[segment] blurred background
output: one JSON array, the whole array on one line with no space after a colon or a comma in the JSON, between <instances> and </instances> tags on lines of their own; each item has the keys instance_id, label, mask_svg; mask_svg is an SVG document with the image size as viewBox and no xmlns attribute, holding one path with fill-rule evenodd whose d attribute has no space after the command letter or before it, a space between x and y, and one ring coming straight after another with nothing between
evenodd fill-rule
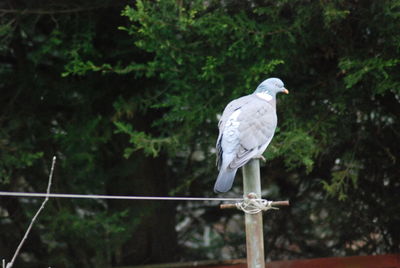
<instances>
[{"instance_id":1,"label":"blurred background","mask_svg":"<svg viewBox=\"0 0 400 268\"><path fill-rule=\"evenodd\" d=\"M233 99L253 92L260 82L269 77L281 77L291 94L278 97L278 129L273 141L264 155L267 159L261 168L263 194L267 199L292 201L290 207L264 213L265 248L267 260L285 260L324 257L399 253L400 246L400 141L400 1L321 0L211 1L202 0L124 1L120 0L56 1L45 0L23 1L6 0L0 3L0 191L45 192L53 154L58 158L51 191L56 193L85 194L218 197L242 197L242 179L239 171L232 192L217 196L212 190L216 178L215 151L218 118L226 104ZM234 210L219 210L219 202L199 202L50 199L31 232L16 262L16 267L105 267L202 260L225 260L245 257L244 213ZM0 197L0 259L10 260L42 199Z\"/></svg>"}]
</instances>

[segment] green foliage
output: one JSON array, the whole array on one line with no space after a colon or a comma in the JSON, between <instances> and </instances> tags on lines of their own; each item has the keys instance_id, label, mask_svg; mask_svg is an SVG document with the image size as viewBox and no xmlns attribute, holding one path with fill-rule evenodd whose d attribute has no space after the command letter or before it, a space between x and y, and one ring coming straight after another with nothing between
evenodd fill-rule
<instances>
[{"instance_id":1,"label":"green foliage","mask_svg":"<svg viewBox=\"0 0 400 268\"><path fill-rule=\"evenodd\" d=\"M39 159L43 157L43 152L31 152L27 151L9 152L12 150L12 146L10 147L7 143L7 149L0 154L2 161L0 165L0 184L9 184L11 179L15 176L15 171L21 169L25 169L32 166L34 164L35 160ZM2 148L5 148L4 143ZM4 153L7 152L9 153Z\"/></svg>"},{"instance_id":2,"label":"green foliage","mask_svg":"<svg viewBox=\"0 0 400 268\"><path fill-rule=\"evenodd\" d=\"M48 227L51 231L45 234L50 253L58 250L55 240L73 240L73 246L79 250L80 245L85 244L86 248L94 253L86 263L92 263L96 266L103 266L111 261L112 251L119 247L127 238L124 234L135 225L137 225L139 220L134 220L130 219L130 224L121 224L129 219L128 212L124 211L111 214L107 212L91 211L80 209L76 213L66 210L62 210L57 213L58 217ZM69 259L61 258L66 266L70 266ZM59 262L58 256L54 256L48 261ZM92 238L100 235L97 240Z\"/></svg>"},{"instance_id":3,"label":"green foliage","mask_svg":"<svg viewBox=\"0 0 400 268\"><path fill-rule=\"evenodd\" d=\"M198 144L211 142L206 133L213 128L211 124L216 124L216 114L222 110L223 100L228 100L251 92L256 84L273 72L284 61L280 59L269 59L267 52L264 48L264 37L257 34L259 27L247 14L243 12L228 15L219 9L212 13L207 12L207 6L195 1L191 7L179 6L169 1L159 6L153 5L145 1L138 1L135 8L127 6L121 15L128 17L130 21L136 22L128 27L119 27L135 37L135 45L147 52L155 54L145 65L130 64L130 68L137 71L139 67L144 68L142 73L149 77L157 77L163 80L165 84L165 89L157 90L151 97L152 108L165 110L164 116L160 120L156 120L153 125L159 128L163 134L185 143L192 142L194 138ZM162 142L176 147L176 143L168 141L165 137L154 138L154 143L144 138L144 134L136 135L130 134L131 142L137 145L139 140L147 140L141 144L149 152L157 152L151 146ZM165 12L160 15L158 8ZM190 131L197 128L197 132ZM124 132L130 132L125 128Z\"/></svg>"},{"instance_id":4,"label":"green foliage","mask_svg":"<svg viewBox=\"0 0 400 268\"><path fill-rule=\"evenodd\" d=\"M356 5L347 1L320 2L286 1L270 2L250 7L244 3L222 6L215 2L205 4L200 1L178 4L173 1L152 3L138 0L135 7L126 7L122 14L133 24L119 28L132 36L136 46L151 55L149 60L140 66L144 68L139 74L161 80L151 98L149 109L163 109L163 118L153 122L153 127L163 134L159 138L175 136L182 143L197 148L200 144L207 156L216 136L207 134L215 130L216 116L229 100L251 92L264 78L275 75L283 78L291 92L290 96L279 96L278 110L282 119L279 130L266 154L269 160L285 163L285 171L272 169L283 174L287 172L312 180L324 182L319 186L327 198L332 197L342 201L356 192L366 190L360 181L370 178L375 169L365 163L385 139L381 131L390 131L394 126L393 116L396 112L395 104L387 99L398 100L398 34L395 26L399 19L394 14L394 0L384 4ZM396 158L388 143L385 150L390 151L390 159ZM192 176L181 184L196 183ZM385 161L374 157L375 161ZM380 96L378 103L373 101ZM371 129L377 136L371 135ZM175 155L172 159L180 158Z\"/></svg>"},{"instance_id":5,"label":"green foliage","mask_svg":"<svg viewBox=\"0 0 400 268\"><path fill-rule=\"evenodd\" d=\"M313 168L314 163L314 159L318 152L319 148L317 147L317 143L311 135L307 132L300 128L298 129L293 129L292 131L283 133L277 132L277 137L273 143L269 146L269 150L267 152L268 159L272 160L273 159L280 156L284 159L285 164L289 170L303 166L306 168L307 173L311 172Z\"/></svg>"},{"instance_id":6,"label":"green foliage","mask_svg":"<svg viewBox=\"0 0 400 268\"><path fill-rule=\"evenodd\" d=\"M154 138L150 136L143 132L134 131L131 125L121 122L113 122L117 128L116 133L121 133L128 134L130 138L130 143L135 147L129 147L125 148L124 153L124 158L129 158L132 153L137 150L143 149L145 153L152 156L152 157L156 157L162 149L163 147L167 146L172 146L178 142L173 137L161 138Z\"/></svg>"},{"instance_id":7,"label":"green foliage","mask_svg":"<svg viewBox=\"0 0 400 268\"><path fill-rule=\"evenodd\" d=\"M363 167L354 159L354 155L350 154L346 154L341 158L337 160L337 165L333 167L332 176L332 181L329 183L325 181L322 181L323 186L330 196L337 196L339 200L344 201L348 198L347 194L350 186L357 188L359 170Z\"/></svg>"},{"instance_id":8,"label":"green foliage","mask_svg":"<svg viewBox=\"0 0 400 268\"><path fill-rule=\"evenodd\" d=\"M385 81L385 83L391 82L390 69L396 67L400 63L400 59L394 59L384 60L381 58L373 58L360 61L348 59L344 59L339 63L339 67L345 75L344 81L347 88L352 88L356 84L361 81L376 80L381 81ZM398 90L397 84L395 85L391 84L389 87L382 85L376 89L376 94L383 94L387 90Z\"/></svg>"},{"instance_id":9,"label":"green foliage","mask_svg":"<svg viewBox=\"0 0 400 268\"><path fill-rule=\"evenodd\" d=\"M37 160L43 157L43 151L39 151L39 148L34 148L29 140L25 141L16 141L12 136L17 135L18 129L22 126L15 122L7 127L9 128L3 128L0 132L0 184L9 184L12 179L18 176L19 171L24 171L28 170L28 168L33 166Z\"/></svg>"},{"instance_id":10,"label":"green foliage","mask_svg":"<svg viewBox=\"0 0 400 268\"><path fill-rule=\"evenodd\" d=\"M340 10L340 5L344 5L344 1L331 1L324 6L324 22L327 28L331 27L333 25L331 24L339 23L345 19L351 14L350 10L346 9L345 10L341 9Z\"/></svg>"}]
</instances>

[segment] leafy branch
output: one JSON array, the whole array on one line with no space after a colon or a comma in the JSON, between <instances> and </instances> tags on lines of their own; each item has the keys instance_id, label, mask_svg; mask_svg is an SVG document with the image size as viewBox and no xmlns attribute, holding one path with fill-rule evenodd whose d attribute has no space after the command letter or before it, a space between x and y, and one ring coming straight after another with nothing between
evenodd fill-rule
<instances>
[{"instance_id":1,"label":"leafy branch","mask_svg":"<svg viewBox=\"0 0 400 268\"><path fill-rule=\"evenodd\" d=\"M155 138L141 131L137 131L133 130L132 125L122 122L113 122L117 128L116 133L121 133L128 134L130 137L129 142L134 146L125 148L124 153L124 158L129 158L133 152L138 150L143 149L144 153L153 157L157 157L162 148L168 145L176 144L177 142L175 137L167 137Z\"/></svg>"}]
</instances>

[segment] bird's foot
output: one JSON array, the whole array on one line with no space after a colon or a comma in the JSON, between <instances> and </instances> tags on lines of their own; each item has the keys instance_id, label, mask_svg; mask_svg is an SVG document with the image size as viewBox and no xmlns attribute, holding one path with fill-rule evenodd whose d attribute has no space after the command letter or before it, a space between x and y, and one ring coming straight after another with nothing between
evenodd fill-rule
<instances>
[{"instance_id":1,"label":"bird's foot","mask_svg":"<svg viewBox=\"0 0 400 268\"><path fill-rule=\"evenodd\" d=\"M263 155L258 155L253 158L255 159L259 159L263 161L264 162L266 162L266 160Z\"/></svg>"}]
</instances>

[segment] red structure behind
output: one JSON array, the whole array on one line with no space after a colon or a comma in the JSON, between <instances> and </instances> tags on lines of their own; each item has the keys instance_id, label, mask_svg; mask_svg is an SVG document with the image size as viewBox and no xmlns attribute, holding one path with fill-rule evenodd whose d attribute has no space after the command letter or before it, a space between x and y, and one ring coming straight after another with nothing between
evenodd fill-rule
<instances>
[{"instance_id":1,"label":"red structure behind","mask_svg":"<svg viewBox=\"0 0 400 268\"><path fill-rule=\"evenodd\" d=\"M361 256L350 257L330 258L306 259L302 260L284 261L277 261L266 263L266 268L400 268L400 254L393 254L389 255ZM199 265L195 267L207 268L248 268L244 259L242 263L238 264L239 260L237 260L236 264L228 264L228 263L216 265L204 265L206 266ZM189 267L193 267L195 266L186 266Z\"/></svg>"},{"instance_id":2,"label":"red structure behind","mask_svg":"<svg viewBox=\"0 0 400 268\"><path fill-rule=\"evenodd\" d=\"M346 257L338 258L326 258L312 259L289 261L280 261L268 263L266 265L267 268L400 268L400 257L399 253L394 255L387 255L365 256Z\"/></svg>"},{"instance_id":3,"label":"red structure behind","mask_svg":"<svg viewBox=\"0 0 400 268\"><path fill-rule=\"evenodd\" d=\"M328 258L309 259L286 261L275 261L266 263L266 268L400 268L400 254L391 254L389 255L361 256L348 257ZM237 260L217 261L211 261L213 260L182 263L156 264L150 265L117 267L120 268L192 268L194 267L199 268L247 268L246 259L235 259Z\"/></svg>"}]
</instances>

